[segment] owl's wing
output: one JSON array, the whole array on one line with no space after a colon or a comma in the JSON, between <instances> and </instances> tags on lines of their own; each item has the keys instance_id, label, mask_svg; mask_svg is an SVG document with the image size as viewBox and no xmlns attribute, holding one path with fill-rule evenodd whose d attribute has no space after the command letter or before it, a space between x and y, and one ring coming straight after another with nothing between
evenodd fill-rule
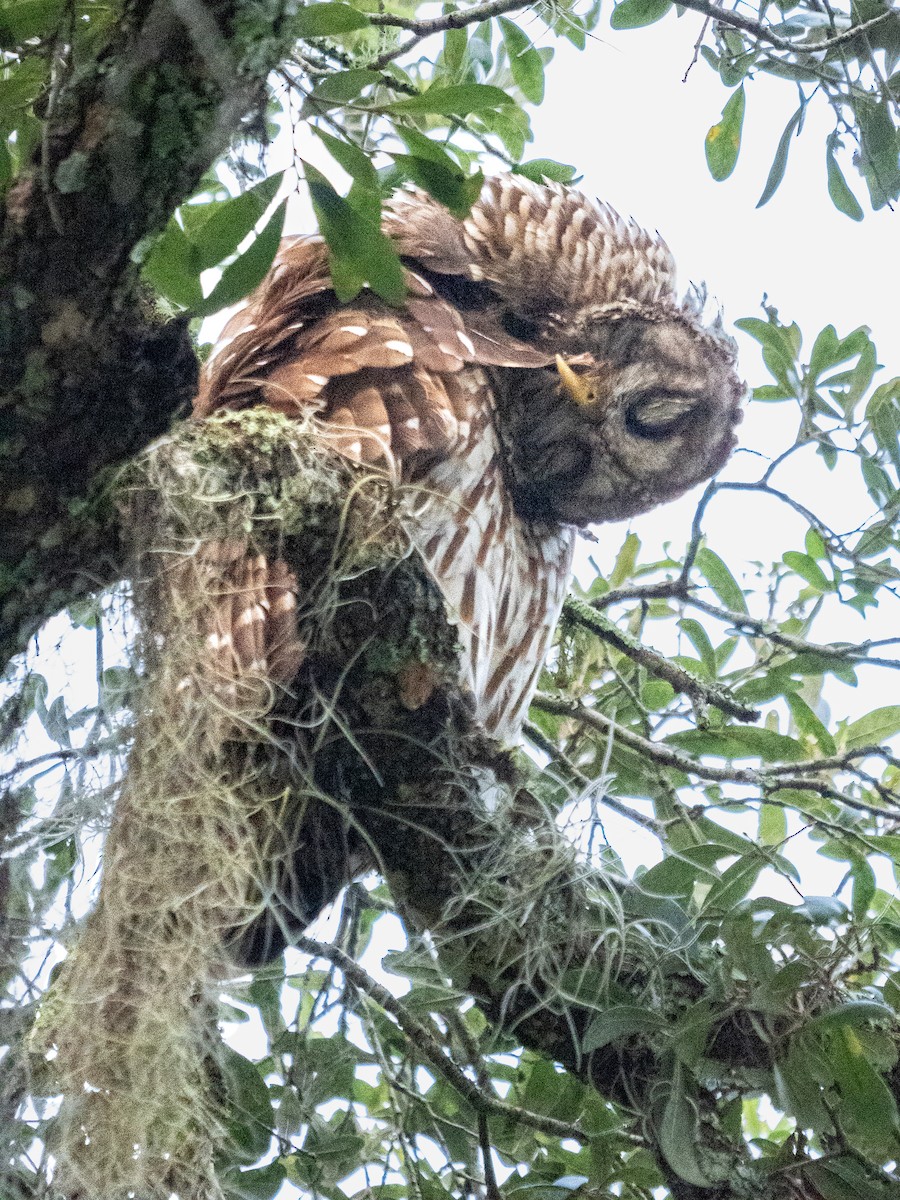
<instances>
[{"instance_id":1,"label":"owl's wing","mask_svg":"<svg viewBox=\"0 0 900 1200\"><path fill-rule=\"evenodd\" d=\"M416 449L441 454L447 450L458 415L445 391L447 380L467 365L541 367L551 363L554 357L504 330L501 307L487 286L482 289L483 303L469 302L465 311L443 298L421 272L405 271L409 294L402 308L393 308L367 292L342 308L331 290L325 246L318 237L285 239L269 276L228 323L208 361L194 408L195 416L204 417L221 407L238 408L259 403L297 417L313 414L331 426L358 429L371 440L360 456L368 462L389 450L398 455L408 451L410 422L415 415L425 425L414 440ZM384 411L371 395L359 399L361 372L388 372L372 378L386 411L391 436L385 445ZM352 443L344 450L352 457Z\"/></svg>"},{"instance_id":2,"label":"owl's wing","mask_svg":"<svg viewBox=\"0 0 900 1200\"><path fill-rule=\"evenodd\" d=\"M461 309L439 294L426 275L407 269L408 298L402 308L393 308L369 293L342 307L331 289L326 248L318 237L285 240L269 276L228 324L208 361L194 408L195 417L205 417L220 409L263 405L296 418L313 417L321 440L353 461L384 464L398 478L411 476L423 462L433 465L449 459L470 438L478 416L483 424L489 400L485 390L473 389L467 368L485 366L545 367L552 357L510 334L503 328L502 310L487 286ZM290 683L304 651L295 632L296 581L283 563L270 563L257 554L234 555L231 548L221 588L228 598L207 641L221 677L250 668L274 682Z\"/></svg>"}]
</instances>

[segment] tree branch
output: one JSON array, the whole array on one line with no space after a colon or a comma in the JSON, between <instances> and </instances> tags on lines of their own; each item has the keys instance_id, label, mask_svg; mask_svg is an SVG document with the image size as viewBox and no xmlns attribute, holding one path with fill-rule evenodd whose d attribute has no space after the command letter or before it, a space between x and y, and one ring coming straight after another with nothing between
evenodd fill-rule
<instances>
[{"instance_id":1,"label":"tree branch","mask_svg":"<svg viewBox=\"0 0 900 1200\"><path fill-rule=\"evenodd\" d=\"M878 755L888 761L890 753L882 746L865 746L841 756L832 756L801 763L778 763L759 768L718 767L700 761L671 746L650 740L618 724L600 712L576 701L539 693L532 703L541 710L555 715L567 717L607 735L612 734L621 744L665 766L679 770L689 775L715 782L729 782L757 787L764 793L788 788L809 791L867 813L881 815L900 815L900 794L876 785L877 789L892 803L898 805L898 813L866 803L848 795L815 776L821 772L842 770L851 771L870 782L854 765L857 760Z\"/></svg>"},{"instance_id":2,"label":"tree branch","mask_svg":"<svg viewBox=\"0 0 900 1200\"><path fill-rule=\"evenodd\" d=\"M375 13L367 15L369 22L376 26L400 28L415 34L417 41L434 34L464 27L474 23L479 23L512 12L532 7L535 0L487 0L487 2L465 8L457 9L434 18L416 19L388 13Z\"/></svg>"},{"instance_id":3,"label":"tree branch","mask_svg":"<svg viewBox=\"0 0 900 1200\"><path fill-rule=\"evenodd\" d=\"M40 155L9 188L0 231L0 280L16 284L0 288L0 399L7 417L3 432L8 445L27 446L27 453L3 453L0 506L6 516L0 536L0 661L5 662L49 616L74 599L119 577L121 556L108 489L111 472L165 430L195 392L197 368L186 319L167 322L155 314L142 292L131 252L141 239L161 229L178 203L186 198L238 129L242 117L265 105L266 76L289 48L285 2L266 7L268 30L252 0L146 0L130 7L91 61L78 61L64 82L55 82ZM68 178L64 190L59 185L63 165Z\"/></svg>"},{"instance_id":4,"label":"tree branch","mask_svg":"<svg viewBox=\"0 0 900 1200\"><path fill-rule=\"evenodd\" d=\"M814 43L794 41L776 34L763 22L746 17L733 10L726 9L705 0L683 0L683 7L699 13L721 24L744 32L779 49L795 55L804 51L814 54L844 44L897 13L889 9L834 36Z\"/></svg>"},{"instance_id":5,"label":"tree branch","mask_svg":"<svg viewBox=\"0 0 900 1200\"><path fill-rule=\"evenodd\" d=\"M490 1113L516 1123L522 1123L555 1137L571 1138L586 1145L589 1137L575 1125L507 1103L485 1090L487 1085L470 1079L441 1046L436 1031L417 1018L382 985L368 974L363 967L338 947L303 936L297 943L297 948L304 953L326 960L338 968L352 985L375 1002L396 1021L416 1051L466 1099L477 1113Z\"/></svg>"},{"instance_id":6,"label":"tree branch","mask_svg":"<svg viewBox=\"0 0 900 1200\"><path fill-rule=\"evenodd\" d=\"M563 614L645 668L649 673L670 683L675 691L687 695L702 711L709 703L742 721L755 723L760 717L758 710L739 702L725 689L714 683L707 682L637 641L598 613L588 604L570 595L565 601Z\"/></svg>"}]
</instances>

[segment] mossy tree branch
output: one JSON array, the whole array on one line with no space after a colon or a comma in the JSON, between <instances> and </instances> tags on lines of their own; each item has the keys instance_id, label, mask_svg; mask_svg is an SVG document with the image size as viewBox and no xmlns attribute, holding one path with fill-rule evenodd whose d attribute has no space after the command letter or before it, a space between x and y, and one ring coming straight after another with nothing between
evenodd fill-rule
<instances>
[{"instance_id":1,"label":"mossy tree branch","mask_svg":"<svg viewBox=\"0 0 900 1200\"><path fill-rule=\"evenodd\" d=\"M301 636L310 649L291 692L280 701L264 744L235 746L238 761L250 754L259 795L294 795L296 807L278 818L286 853L275 857L307 922L333 898L349 875L376 865L388 881L407 928L429 932L452 985L475 998L493 1025L558 1063L637 1118L675 1200L789 1199L806 1184L804 1151L774 1174L752 1156L725 1116L732 1097L746 1091L748 1078L765 1080L810 1024L843 1000L826 967L776 1011L757 1003L741 973L731 975L714 937L694 938L687 908L645 892L626 878L589 872L559 835L551 815L536 804L505 751L481 734L456 683L458 649L440 597L421 564L387 539L371 543L372 518L360 519L350 507L340 515L316 517L316 538L334 521L344 536L369 538L371 568L348 576L327 615L315 608ZM295 529L261 551L281 554L297 574L300 597L312 597L323 572L308 533ZM648 1024L625 1033L602 1031L606 1013L622 1009L651 1016ZM676 1104L695 1162L673 1161L670 1104ZM209 470L219 436L242 425L234 418L212 424L203 460ZM674 1031L689 1023L697 1055L683 1060ZM323 458L312 494L325 497L336 468ZM412 665L432 684L411 699L404 681ZM342 463L349 496L364 494L364 477ZM233 432L229 434L221 471L238 471ZM266 416L256 411L250 446L265 440ZM708 909L703 920L726 922L730 911ZM286 894L276 879L262 884L267 894ZM290 429L277 436L289 447Z\"/></svg>"},{"instance_id":2,"label":"mossy tree branch","mask_svg":"<svg viewBox=\"0 0 900 1200\"><path fill-rule=\"evenodd\" d=\"M196 361L184 320L161 321L142 294L132 252L141 239L158 231L240 130L241 122L265 110L265 77L290 49L286 3L254 0L130 0L92 61L78 61L54 92L43 115L45 134L32 166L10 188L0 220L0 514L0 662L17 652L44 620L79 595L117 577L118 543L111 507L103 499L107 474L168 427L174 414L186 406L196 385Z\"/></svg>"}]
</instances>

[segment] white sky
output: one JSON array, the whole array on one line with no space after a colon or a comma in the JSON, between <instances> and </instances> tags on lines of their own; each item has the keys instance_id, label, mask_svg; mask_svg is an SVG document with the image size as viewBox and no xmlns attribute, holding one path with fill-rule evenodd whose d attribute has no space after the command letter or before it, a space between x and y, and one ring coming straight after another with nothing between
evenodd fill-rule
<instances>
[{"instance_id":1,"label":"white sky","mask_svg":"<svg viewBox=\"0 0 900 1200\"><path fill-rule=\"evenodd\" d=\"M673 250L684 280L706 278L732 318L757 314L763 292L780 309L783 319L794 318L809 335L831 322L845 332L863 323L871 327L884 361L900 373L900 243L895 215L886 208L856 224L833 207L826 190L824 138L832 128L831 110L818 96L808 109L804 133L793 142L786 176L774 198L760 210L756 209L780 135L798 103L794 84L761 74L747 82L743 145L736 169L727 182L715 183L706 168L703 139L731 93L701 58L682 84L704 18L689 11L679 22L670 17L647 29L614 33L602 27L583 55L562 41L548 70L547 99L533 116L537 157L545 154L577 166L585 174L581 186L651 227L658 227ZM865 186L849 165L845 175L866 210Z\"/></svg>"}]
</instances>

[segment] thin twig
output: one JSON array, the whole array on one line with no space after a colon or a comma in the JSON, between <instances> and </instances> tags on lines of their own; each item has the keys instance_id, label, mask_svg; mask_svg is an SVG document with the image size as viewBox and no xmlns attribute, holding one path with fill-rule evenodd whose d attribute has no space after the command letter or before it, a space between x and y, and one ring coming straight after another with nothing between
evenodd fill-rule
<instances>
[{"instance_id":1,"label":"thin twig","mask_svg":"<svg viewBox=\"0 0 900 1200\"><path fill-rule=\"evenodd\" d=\"M897 644L898 640L893 638L861 642L857 644L843 643L817 643L780 631L772 621L714 605L697 596L692 585L686 587L680 577L653 584L616 588L590 601L591 608L602 611L616 604L635 600L643 602L655 599L674 599L698 609L738 629L745 630L793 652L841 659L852 664L900 669L900 660L869 656L869 651L875 647Z\"/></svg>"},{"instance_id":2,"label":"thin twig","mask_svg":"<svg viewBox=\"0 0 900 1200\"><path fill-rule=\"evenodd\" d=\"M699 58L700 50L708 28L711 18L707 15L705 18L693 48L693 56L685 71L682 82L686 83L690 73Z\"/></svg>"},{"instance_id":3,"label":"thin twig","mask_svg":"<svg viewBox=\"0 0 900 1200\"><path fill-rule=\"evenodd\" d=\"M391 62L405 55L426 38L438 33L460 28L515 11L530 7L528 0L491 0L491 2L454 11L435 18L417 20L385 14L373 14L369 17L371 24L378 26L402 28L414 34L407 41L377 57L369 66L375 70L382 70Z\"/></svg>"},{"instance_id":4,"label":"thin twig","mask_svg":"<svg viewBox=\"0 0 900 1200\"><path fill-rule=\"evenodd\" d=\"M520 9L531 7L533 0L487 0L487 2L466 8L458 9L434 18L415 19L387 13L366 14L371 25L384 26L400 28L416 34L420 38L481 22Z\"/></svg>"},{"instance_id":5,"label":"thin twig","mask_svg":"<svg viewBox=\"0 0 900 1200\"><path fill-rule=\"evenodd\" d=\"M532 723L526 722L523 727L523 732L536 748L547 754L552 764L560 769L569 778L563 782L571 781L580 789L582 795L595 790L601 785L601 780L591 779L579 770L565 754ZM604 789L604 794L599 799L604 806L661 838L664 832L663 825L654 818L646 815L626 805Z\"/></svg>"},{"instance_id":6,"label":"thin twig","mask_svg":"<svg viewBox=\"0 0 900 1200\"><path fill-rule=\"evenodd\" d=\"M496 1097L483 1092L442 1049L434 1032L410 1013L401 1002L371 976L353 959L335 946L304 937L298 940L297 948L308 954L325 959L339 968L347 980L369 997L391 1016L415 1046L417 1051L459 1091L477 1112L493 1113L513 1122L520 1122L555 1137L571 1138L585 1144L590 1139L573 1124L508 1104Z\"/></svg>"},{"instance_id":7,"label":"thin twig","mask_svg":"<svg viewBox=\"0 0 900 1200\"><path fill-rule=\"evenodd\" d=\"M869 650L875 646L896 644L897 639L883 639L879 641L868 641L857 644L833 643L815 643L783 632L774 627L772 622L755 618L749 615L715 606L690 593L685 599L686 603L737 628L746 630L768 640L774 644L799 654L814 654L829 658L838 658L851 664L884 667L891 669L900 669L900 660L869 656Z\"/></svg>"},{"instance_id":8,"label":"thin twig","mask_svg":"<svg viewBox=\"0 0 900 1200\"><path fill-rule=\"evenodd\" d=\"M896 10L888 9L874 17L820 42L812 44L799 43L776 34L763 23L703 0L681 0L683 7L700 13L726 26L743 31L777 48L794 54L807 50L811 53L818 53L849 41L891 16L896 16Z\"/></svg>"}]
</instances>

